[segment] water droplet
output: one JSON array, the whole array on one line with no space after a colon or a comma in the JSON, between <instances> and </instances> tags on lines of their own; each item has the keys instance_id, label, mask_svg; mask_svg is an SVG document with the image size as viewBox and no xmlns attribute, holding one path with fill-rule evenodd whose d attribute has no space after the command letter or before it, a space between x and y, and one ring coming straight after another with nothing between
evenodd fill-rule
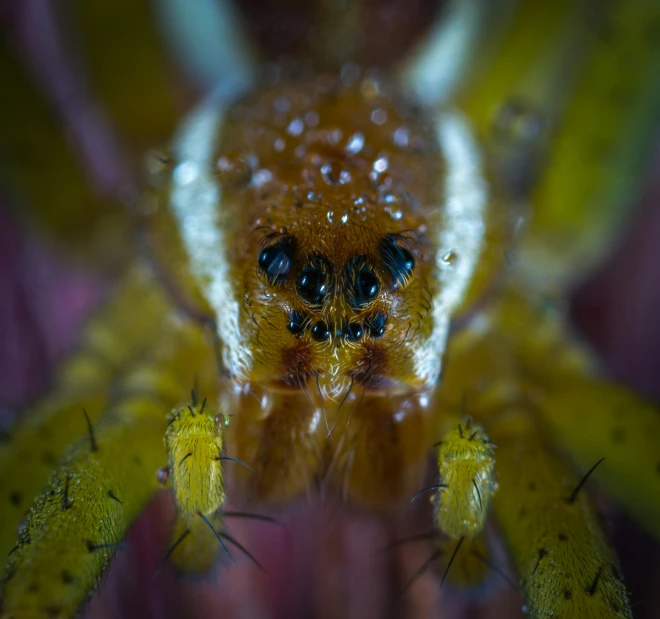
<instances>
[{"instance_id":1,"label":"water droplet","mask_svg":"<svg viewBox=\"0 0 660 619\"><path fill-rule=\"evenodd\" d=\"M339 143L343 137L343 133L341 129L337 128L329 132L329 136L328 136L330 143L335 144L335 145Z\"/></svg>"},{"instance_id":2,"label":"water droplet","mask_svg":"<svg viewBox=\"0 0 660 619\"><path fill-rule=\"evenodd\" d=\"M276 111L282 113L289 111L290 107L290 103L288 99L283 96L279 96L274 102L273 106Z\"/></svg>"},{"instance_id":3,"label":"water droplet","mask_svg":"<svg viewBox=\"0 0 660 619\"><path fill-rule=\"evenodd\" d=\"M342 185L350 182L351 176L349 171L341 168L341 166L337 161L332 163L324 164L321 169L322 176L326 182L331 185Z\"/></svg>"},{"instance_id":4,"label":"water droplet","mask_svg":"<svg viewBox=\"0 0 660 619\"><path fill-rule=\"evenodd\" d=\"M352 135L346 148L349 153L354 154L359 153L362 149L364 145L364 137L362 133L358 132Z\"/></svg>"},{"instance_id":5,"label":"water droplet","mask_svg":"<svg viewBox=\"0 0 660 619\"><path fill-rule=\"evenodd\" d=\"M297 136L301 135L304 129L304 124L302 118L297 118L292 120L289 125L287 129L288 133L293 136Z\"/></svg>"},{"instance_id":6,"label":"water droplet","mask_svg":"<svg viewBox=\"0 0 660 619\"><path fill-rule=\"evenodd\" d=\"M371 114L371 120L374 124L379 125L384 124L387 120L387 112L380 108L376 108L378 109L373 110Z\"/></svg>"},{"instance_id":7,"label":"water droplet","mask_svg":"<svg viewBox=\"0 0 660 619\"><path fill-rule=\"evenodd\" d=\"M254 187L259 187L271 181L273 177L272 173L266 169L261 169L256 171L253 175L251 179L251 185Z\"/></svg>"},{"instance_id":8,"label":"water droplet","mask_svg":"<svg viewBox=\"0 0 660 619\"><path fill-rule=\"evenodd\" d=\"M285 148L286 144L285 140L281 138L277 138L274 143L274 149L278 152L282 152Z\"/></svg>"},{"instance_id":9,"label":"water droplet","mask_svg":"<svg viewBox=\"0 0 660 619\"><path fill-rule=\"evenodd\" d=\"M328 211L327 215L328 221L334 225L342 225L348 223L348 213L342 212Z\"/></svg>"},{"instance_id":10,"label":"water droplet","mask_svg":"<svg viewBox=\"0 0 660 619\"><path fill-rule=\"evenodd\" d=\"M308 111L310 112L307 112L304 118L305 118L305 123L310 127L314 127L318 125L319 121L319 114L313 111Z\"/></svg>"},{"instance_id":11,"label":"water droplet","mask_svg":"<svg viewBox=\"0 0 660 619\"><path fill-rule=\"evenodd\" d=\"M168 481L170 473L170 471L169 467L162 467L162 468L158 470L156 475L157 477L157 481L162 485L166 485Z\"/></svg>"},{"instance_id":12,"label":"water droplet","mask_svg":"<svg viewBox=\"0 0 660 619\"><path fill-rule=\"evenodd\" d=\"M384 157L380 157L375 160L373 166L373 170L377 173L381 173L386 171L388 167L388 160Z\"/></svg>"},{"instance_id":13,"label":"water droplet","mask_svg":"<svg viewBox=\"0 0 660 619\"><path fill-rule=\"evenodd\" d=\"M451 250L449 250L441 257L442 261L448 265L453 266L457 260L458 256L455 251Z\"/></svg>"},{"instance_id":14,"label":"water droplet","mask_svg":"<svg viewBox=\"0 0 660 619\"><path fill-rule=\"evenodd\" d=\"M394 133L393 138L395 144L400 147L404 147L408 146L409 140L409 129L403 126L398 128Z\"/></svg>"}]
</instances>

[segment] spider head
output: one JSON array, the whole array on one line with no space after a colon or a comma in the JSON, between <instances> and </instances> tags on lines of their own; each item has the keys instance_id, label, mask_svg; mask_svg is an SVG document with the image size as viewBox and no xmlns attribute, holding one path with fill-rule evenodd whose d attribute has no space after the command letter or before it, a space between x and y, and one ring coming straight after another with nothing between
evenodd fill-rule
<instances>
[{"instance_id":1,"label":"spider head","mask_svg":"<svg viewBox=\"0 0 660 619\"><path fill-rule=\"evenodd\" d=\"M170 233L160 233L170 274L217 330L225 368L237 382L258 382L277 388L303 388L312 379L331 393L356 382L369 390L389 393L431 386L438 378L451 315L465 296L481 252L484 233L484 193L475 148L461 119L449 115L431 120L388 94L384 86L369 78L361 82L318 81L311 89L300 85L277 86L225 109L212 100L194 113L179 134L171 174L163 184L164 203L152 219L170 219Z\"/></svg>"},{"instance_id":2,"label":"spider head","mask_svg":"<svg viewBox=\"0 0 660 619\"><path fill-rule=\"evenodd\" d=\"M422 384L416 365L416 353L433 328L430 299L434 294L426 240L420 232L400 232L393 228L391 219L377 216L383 210L369 204L367 210L346 208L336 222L332 221L334 211L312 207L297 214L299 219L283 228L256 229L247 254L255 267L244 270L244 301L241 332L245 334L254 353L256 379L281 386L302 387L310 380L315 380L330 393L336 393L348 384L355 383L371 391L405 390Z\"/></svg>"}]
</instances>

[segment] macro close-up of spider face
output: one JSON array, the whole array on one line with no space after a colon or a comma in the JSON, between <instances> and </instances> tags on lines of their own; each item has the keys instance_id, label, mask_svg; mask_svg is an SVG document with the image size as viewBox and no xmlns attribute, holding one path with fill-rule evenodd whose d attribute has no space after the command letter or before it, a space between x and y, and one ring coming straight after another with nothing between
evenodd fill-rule
<instances>
[{"instance_id":1,"label":"macro close-up of spider face","mask_svg":"<svg viewBox=\"0 0 660 619\"><path fill-rule=\"evenodd\" d=\"M652 173L660 118L660 6L655 0L542 2L352 0L286 1L171 0L99 2L0 2L0 73L6 86L0 109L0 343L0 554L1 619L89 617L655 617L659 611L660 465L660 343L655 327L660 300L658 190Z\"/></svg>"}]
</instances>

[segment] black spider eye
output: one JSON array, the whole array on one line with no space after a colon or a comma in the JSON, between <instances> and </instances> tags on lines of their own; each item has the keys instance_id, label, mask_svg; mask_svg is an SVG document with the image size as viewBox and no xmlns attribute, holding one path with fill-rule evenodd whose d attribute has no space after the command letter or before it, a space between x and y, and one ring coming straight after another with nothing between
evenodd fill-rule
<instances>
[{"instance_id":1,"label":"black spider eye","mask_svg":"<svg viewBox=\"0 0 660 619\"><path fill-rule=\"evenodd\" d=\"M306 323L306 316L301 312L296 311L292 311L289 315L289 320L287 328L291 334L298 338L305 332L306 328L305 321Z\"/></svg>"},{"instance_id":2,"label":"black spider eye","mask_svg":"<svg viewBox=\"0 0 660 619\"><path fill-rule=\"evenodd\" d=\"M405 285L412 275L415 264L414 258L409 250L398 245L396 236L392 235L387 235L381 243L380 251L383 263L389 270L392 275L395 287L401 286Z\"/></svg>"},{"instance_id":3,"label":"black spider eye","mask_svg":"<svg viewBox=\"0 0 660 619\"><path fill-rule=\"evenodd\" d=\"M354 342L360 340L363 334L363 329L361 324L354 322L355 323L350 323L345 327L344 334L347 340Z\"/></svg>"},{"instance_id":4,"label":"black spider eye","mask_svg":"<svg viewBox=\"0 0 660 619\"><path fill-rule=\"evenodd\" d=\"M366 260L361 257L357 257L348 268L348 275L350 283L350 297L351 305L354 310L358 310L371 303L376 297L380 289L380 283L374 271L366 265Z\"/></svg>"},{"instance_id":5,"label":"black spider eye","mask_svg":"<svg viewBox=\"0 0 660 619\"><path fill-rule=\"evenodd\" d=\"M327 324L319 320L313 327L311 332L312 336L316 341L321 342L327 340L330 336L330 330Z\"/></svg>"},{"instance_id":6,"label":"black spider eye","mask_svg":"<svg viewBox=\"0 0 660 619\"><path fill-rule=\"evenodd\" d=\"M378 293L380 286L380 284L374 272L370 270L364 269L360 271L357 282L356 290L357 294L356 297L362 304L366 304L374 299Z\"/></svg>"},{"instance_id":7,"label":"black spider eye","mask_svg":"<svg viewBox=\"0 0 660 619\"><path fill-rule=\"evenodd\" d=\"M365 325L371 337L376 338L382 337L385 332L386 316L382 314L376 314L369 318Z\"/></svg>"},{"instance_id":8,"label":"black spider eye","mask_svg":"<svg viewBox=\"0 0 660 619\"><path fill-rule=\"evenodd\" d=\"M296 285L299 295L307 302L313 305L321 305L328 291L328 287L327 283L329 268L325 261L321 257L316 257L312 264L304 268L298 277Z\"/></svg>"},{"instance_id":9,"label":"black spider eye","mask_svg":"<svg viewBox=\"0 0 660 619\"><path fill-rule=\"evenodd\" d=\"M258 260L259 266L272 283L280 282L290 272L292 264L292 240L288 238L284 240L265 248L259 253Z\"/></svg>"}]
</instances>

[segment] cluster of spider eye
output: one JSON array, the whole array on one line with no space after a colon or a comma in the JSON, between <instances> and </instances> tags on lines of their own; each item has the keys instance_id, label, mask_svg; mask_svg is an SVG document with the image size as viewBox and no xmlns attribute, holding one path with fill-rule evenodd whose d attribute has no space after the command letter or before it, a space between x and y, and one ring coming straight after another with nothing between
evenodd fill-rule
<instances>
[{"instance_id":1,"label":"cluster of spider eye","mask_svg":"<svg viewBox=\"0 0 660 619\"><path fill-rule=\"evenodd\" d=\"M343 320L336 324L332 321L322 320L314 321L303 311L291 310L289 314L288 331L297 338L309 331L316 342L323 342L333 337L356 343L366 334L373 338L382 338L386 329L387 317L382 313L375 313L366 317L364 322ZM334 282L332 266L322 255L313 255L301 269L295 281L295 289L304 303L314 310L322 309L335 288L341 288L342 284ZM356 314L375 302L381 289L381 281L366 256L355 256L350 260L343 273L343 281L347 281L346 294L350 307ZM277 242L262 249L258 257L259 268L271 285L283 285L292 270L296 248L294 238L287 236ZM410 251L398 244L396 235L386 235L382 240L379 247L382 264L391 276L393 290L402 287L412 277L415 261Z\"/></svg>"},{"instance_id":2,"label":"cluster of spider eye","mask_svg":"<svg viewBox=\"0 0 660 619\"><path fill-rule=\"evenodd\" d=\"M323 342L328 340L334 332L335 339L343 337L350 342L358 342L366 333L373 338L379 338L385 333L386 319L384 314L377 313L367 319L364 323L356 322L350 322L338 325L321 321L315 322L311 328L311 337L318 342ZM309 330L310 320L304 313L295 310L290 313L287 327L290 333L299 338Z\"/></svg>"}]
</instances>

